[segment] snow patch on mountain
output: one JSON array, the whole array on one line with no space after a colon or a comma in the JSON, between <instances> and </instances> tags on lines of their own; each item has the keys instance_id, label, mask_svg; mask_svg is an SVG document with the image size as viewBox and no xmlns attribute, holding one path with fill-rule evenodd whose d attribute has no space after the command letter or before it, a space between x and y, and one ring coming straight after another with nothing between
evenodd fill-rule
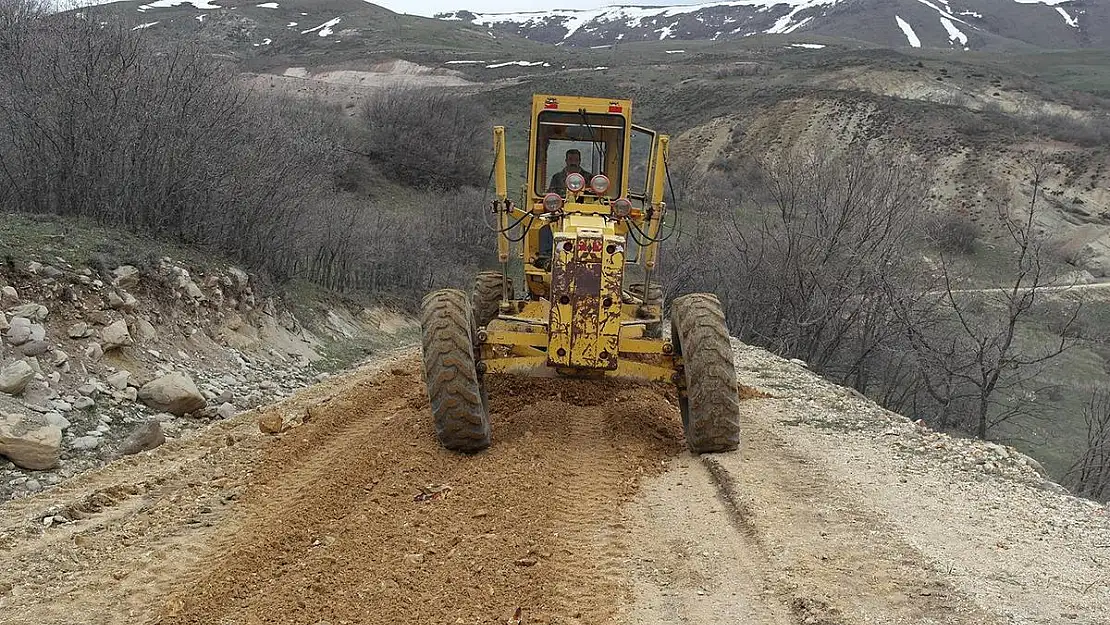
<instances>
[{"instance_id":1,"label":"snow patch on mountain","mask_svg":"<svg viewBox=\"0 0 1110 625\"><path fill-rule=\"evenodd\" d=\"M1071 16L1064 8L1060 7L1055 7L1055 9L1064 19L1068 26L1075 28L1079 28L1078 21Z\"/></svg>"},{"instance_id":2,"label":"snow patch on mountain","mask_svg":"<svg viewBox=\"0 0 1110 625\"><path fill-rule=\"evenodd\" d=\"M909 23L902 19L901 17L896 15L895 18L897 24L904 34L910 46L917 48L921 48L921 41Z\"/></svg>"},{"instance_id":3,"label":"snow patch on mountain","mask_svg":"<svg viewBox=\"0 0 1110 625\"><path fill-rule=\"evenodd\" d=\"M967 35L958 29L950 19L942 16L939 20L947 32L950 41L958 41L966 48L968 41Z\"/></svg>"}]
</instances>

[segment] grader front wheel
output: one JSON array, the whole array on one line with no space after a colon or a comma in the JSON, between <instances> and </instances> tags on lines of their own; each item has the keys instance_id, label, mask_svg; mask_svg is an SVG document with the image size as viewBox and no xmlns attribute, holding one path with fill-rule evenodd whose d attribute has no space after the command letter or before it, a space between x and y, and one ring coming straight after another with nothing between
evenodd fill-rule
<instances>
[{"instance_id":1,"label":"grader front wheel","mask_svg":"<svg viewBox=\"0 0 1110 625\"><path fill-rule=\"evenodd\" d=\"M685 392L680 394L680 406L687 445L695 454L736 450L740 443L739 402L735 367L726 322L719 300L714 295L698 293L677 298L671 305L672 339L676 355L680 356L684 364Z\"/></svg>"},{"instance_id":2,"label":"grader front wheel","mask_svg":"<svg viewBox=\"0 0 1110 625\"><path fill-rule=\"evenodd\" d=\"M468 453L481 451L490 445L490 425L486 395L477 373L474 355L474 335L476 328L470 302L461 290L445 289L428 294L423 300L421 318L424 372L438 440L446 449Z\"/></svg>"}]
</instances>

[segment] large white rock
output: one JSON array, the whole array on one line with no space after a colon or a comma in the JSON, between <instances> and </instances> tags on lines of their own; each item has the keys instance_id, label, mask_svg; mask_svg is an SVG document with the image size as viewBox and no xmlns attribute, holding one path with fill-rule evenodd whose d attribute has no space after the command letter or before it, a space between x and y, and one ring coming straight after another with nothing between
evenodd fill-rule
<instances>
[{"instance_id":1,"label":"large white rock","mask_svg":"<svg viewBox=\"0 0 1110 625\"><path fill-rule=\"evenodd\" d=\"M0 413L0 455L6 456L11 462L23 468L33 470L44 470L57 466L59 459L62 430L57 426L48 424L42 415L6 414Z\"/></svg>"},{"instance_id":2,"label":"large white rock","mask_svg":"<svg viewBox=\"0 0 1110 625\"><path fill-rule=\"evenodd\" d=\"M114 276L112 281L113 285L123 288L132 288L139 283L140 273L136 267L129 265L123 265L118 267L112 272Z\"/></svg>"},{"instance_id":3,"label":"large white rock","mask_svg":"<svg viewBox=\"0 0 1110 625\"><path fill-rule=\"evenodd\" d=\"M18 293L14 287L10 286L0 287L0 305L7 306L17 304L20 300Z\"/></svg>"},{"instance_id":4,"label":"large white rock","mask_svg":"<svg viewBox=\"0 0 1110 625\"><path fill-rule=\"evenodd\" d=\"M7 365L0 369L0 392L17 395L23 392L35 375L34 369L26 362L22 360L18 360Z\"/></svg>"},{"instance_id":5,"label":"large white rock","mask_svg":"<svg viewBox=\"0 0 1110 625\"><path fill-rule=\"evenodd\" d=\"M131 375L130 371L122 370L106 376L106 380L109 385L116 390L123 390L127 388Z\"/></svg>"},{"instance_id":6,"label":"large white rock","mask_svg":"<svg viewBox=\"0 0 1110 625\"><path fill-rule=\"evenodd\" d=\"M104 351L108 351L122 347L133 345L133 340L129 333L126 321L121 319L109 325L101 330L101 337Z\"/></svg>"},{"instance_id":7,"label":"large white rock","mask_svg":"<svg viewBox=\"0 0 1110 625\"><path fill-rule=\"evenodd\" d=\"M16 316L11 321L9 327L6 331L5 335L9 343L14 346L21 345L31 340L32 334L32 324L29 318Z\"/></svg>"},{"instance_id":8,"label":"large white rock","mask_svg":"<svg viewBox=\"0 0 1110 625\"><path fill-rule=\"evenodd\" d=\"M14 316L25 317L34 321L44 321L47 317L50 311L45 306L34 303L27 303L10 309L8 312Z\"/></svg>"},{"instance_id":9,"label":"large white rock","mask_svg":"<svg viewBox=\"0 0 1110 625\"><path fill-rule=\"evenodd\" d=\"M142 386L138 393L138 399L148 406L156 410L168 412L178 416L197 411L205 407L206 401L191 378L187 375L179 372L175 372L155 379Z\"/></svg>"}]
</instances>

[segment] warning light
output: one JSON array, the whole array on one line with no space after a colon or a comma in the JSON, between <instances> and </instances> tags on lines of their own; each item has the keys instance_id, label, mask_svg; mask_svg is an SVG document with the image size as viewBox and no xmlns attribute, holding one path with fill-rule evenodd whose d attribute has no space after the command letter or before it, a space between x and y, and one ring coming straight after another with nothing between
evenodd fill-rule
<instances>
[{"instance_id":1,"label":"warning light","mask_svg":"<svg viewBox=\"0 0 1110 625\"><path fill-rule=\"evenodd\" d=\"M619 113L623 112L623 108L620 104L613 102L609 103L608 111L611 113Z\"/></svg>"},{"instance_id":2,"label":"warning light","mask_svg":"<svg viewBox=\"0 0 1110 625\"><path fill-rule=\"evenodd\" d=\"M558 101L554 98L549 98L545 100L544 109L559 109Z\"/></svg>"}]
</instances>

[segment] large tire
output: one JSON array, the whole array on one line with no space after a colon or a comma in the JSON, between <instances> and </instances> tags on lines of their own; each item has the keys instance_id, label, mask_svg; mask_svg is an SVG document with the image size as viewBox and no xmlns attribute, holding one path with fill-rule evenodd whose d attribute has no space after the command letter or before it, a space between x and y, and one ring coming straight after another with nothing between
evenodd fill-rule
<instances>
[{"instance_id":1,"label":"large tire","mask_svg":"<svg viewBox=\"0 0 1110 625\"><path fill-rule=\"evenodd\" d=\"M461 290L445 289L430 293L423 300L421 318L424 373L438 440L444 448L459 452L474 453L490 446L491 433L486 394L477 372L474 354L474 335L476 330L469 300Z\"/></svg>"},{"instance_id":2,"label":"large tire","mask_svg":"<svg viewBox=\"0 0 1110 625\"><path fill-rule=\"evenodd\" d=\"M645 293L644 283L633 283L629 285L628 290L631 294L642 300L645 306L658 306L659 311L662 312L663 296L663 290L660 284L651 282ZM645 323L644 336L648 338L662 338L662 319L658 321L654 321Z\"/></svg>"},{"instance_id":3,"label":"large tire","mask_svg":"<svg viewBox=\"0 0 1110 625\"><path fill-rule=\"evenodd\" d=\"M508 282L510 294L512 290L512 280L499 272L481 272L476 276L472 299L476 325L483 328L491 321L499 315L499 306L502 299L503 287Z\"/></svg>"},{"instance_id":4,"label":"large tire","mask_svg":"<svg viewBox=\"0 0 1110 625\"><path fill-rule=\"evenodd\" d=\"M684 366L686 393L680 395L680 406L687 445L695 454L736 450L740 444L740 423L737 379L730 340L724 315L718 298L710 294L697 293L675 299L671 306L672 333L671 337L676 355L681 356Z\"/></svg>"}]
</instances>

